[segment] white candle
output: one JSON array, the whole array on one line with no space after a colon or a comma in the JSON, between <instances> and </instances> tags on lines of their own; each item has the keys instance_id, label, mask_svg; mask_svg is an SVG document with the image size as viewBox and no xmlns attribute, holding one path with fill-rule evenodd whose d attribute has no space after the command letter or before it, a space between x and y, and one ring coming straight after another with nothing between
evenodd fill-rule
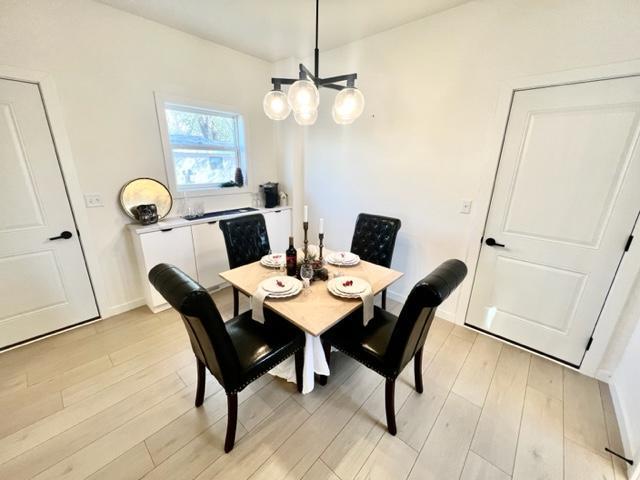
<instances>
[{"instance_id":1,"label":"white candle","mask_svg":"<svg viewBox=\"0 0 640 480\"><path fill-rule=\"evenodd\" d=\"M303 220L304 222L308 222L308 207L306 204L304 207L304 216Z\"/></svg>"},{"instance_id":2,"label":"white candle","mask_svg":"<svg viewBox=\"0 0 640 480\"><path fill-rule=\"evenodd\" d=\"M319 233L322 234L324 233L324 220L322 217L320 220Z\"/></svg>"}]
</instances>

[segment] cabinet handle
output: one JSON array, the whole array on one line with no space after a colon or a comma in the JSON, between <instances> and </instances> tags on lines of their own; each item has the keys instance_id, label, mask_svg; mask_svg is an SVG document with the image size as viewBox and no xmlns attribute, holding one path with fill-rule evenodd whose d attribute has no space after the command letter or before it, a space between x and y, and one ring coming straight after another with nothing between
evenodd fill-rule
<instances>
[{"instance_id":1,"label":"cabinet handle","mask_svg":"<svg viewBox=\"0 0 640 480\"><path fill-rule=\"evenodd\" d=\"M207 222L209 225L212 225L217 223L219 221L214 221L216 220Z\"/></svg>"},{"instance_id":2,"label":"cabinet handle","mask_svg":"<svg viewBox=\"0 0 640 480\"><path fill-rule=\"evenodd\" d=\"M159 231L164 232L168 232L173 230L173 228L168 228L166 229L162 229Z\"/></svg>"},{"instance_id":3,"label":"cabinet handle","mask_svg":"<svg viewBox=\"0 0 640 480\"><path fill-rule=\"evenodd\" d=\"M279 213L283 210L277 210L273 213Z\"/></svg>"}]
</instances>

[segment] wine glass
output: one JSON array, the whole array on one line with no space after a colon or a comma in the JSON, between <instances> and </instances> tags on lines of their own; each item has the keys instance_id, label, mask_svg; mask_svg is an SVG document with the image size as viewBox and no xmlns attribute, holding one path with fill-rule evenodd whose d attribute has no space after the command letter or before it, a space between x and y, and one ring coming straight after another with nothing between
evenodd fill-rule
<instances>
[{"instance_id":1,"label":"wine glass","mask_svg":"<svg viewBox=\"0 0 640 480\"><path fill-rule=\"evenodd\" d=\"M310 287L310 282L313 277L314 273L312 265L309 263L303 263L301 266L300 273L300 277L302 278L305 290L308 290L309 285Z\"/></svg>"}]
</instances>

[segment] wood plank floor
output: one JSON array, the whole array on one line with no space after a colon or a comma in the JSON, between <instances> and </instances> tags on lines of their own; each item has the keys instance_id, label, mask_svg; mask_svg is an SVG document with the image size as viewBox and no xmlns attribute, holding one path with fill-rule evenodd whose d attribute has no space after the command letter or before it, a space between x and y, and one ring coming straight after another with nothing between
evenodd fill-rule
<instances>
[{"instance_id":1,"label":"wood plank floor","mask_svg":"<svg viewBox=\"0 0 640 480\"><path fill-rule=\"evenodd\" d=\"M302 397L292 384L265 374L240 394L239 419L236 448L226 456L222 450L226 421L226 397L219 384L209 375L205 403L198 410L193 406L196 376L195 363L182 322L172 310L153 315L145 307L0 354L0 479L221 479L270 479L339 480L384 479L518 479L626 479L624 465L606 453L604 447L621 448L619 434L607 386L558 365L438 318L428 336L423 360L424 394L418 395L413 388L413 365L409 365L397 382L396 399L398 434L395 438L385 431L384 384L378 375L337 352L332 358L332 374L327 384ZM231 293L227 288L213 295L224 317L231 317ZM390 301L390 310L398 312L399 304Z\"/></svg>"}]
</instances>

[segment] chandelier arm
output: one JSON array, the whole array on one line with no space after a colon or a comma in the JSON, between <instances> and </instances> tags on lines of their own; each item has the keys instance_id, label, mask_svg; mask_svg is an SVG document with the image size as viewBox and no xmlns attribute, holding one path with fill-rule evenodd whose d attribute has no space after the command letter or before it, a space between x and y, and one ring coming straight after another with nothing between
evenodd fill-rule
<instances>
[{"instance_id":1,"label":"chandelier arm","mask_svg":"<svg viewBox=\"0 0 640 480\"><path fill-rule=\"evenodd\" d=\"M298 79L284 78L273 77L271 80L272 84L273 84L274 90L280 90L281 85L290 85L298 81Z\"/></svg>"},{"instance_id":2,"label":"chandelier arm","mask_svg":"<svg viewBox=\"0 0 640 480\"><path fill-rule=\"evenodd\" d=\"M306 78L314 82L314 84L319 85L320 79L317 78L314 74L310 72L308 68L302 64L299 64L300 78L301 80Z\"/></svg>"},{"instance_id":3,"label":"chandelier arm","mask_svg":"<svg viewBox=\"0 0 640 480\"><path fill-rule=\"evenodd\" d=\"M348 87L345 86L336 84L330 83L332 84L321 84L320 86L323 88L327 88L340 91Z\"/></svg>"},{"instance_id":4,"label":"chandelier arm","mask_svg":"<svg viewBox=\"0 0 640 480\"><path fill-rule=\"evenodd\" d=\"M353 74L348 74L331 77L326 78L322 79L318 79L320 85L323 86L326 84L330 83L343 82L341 81L352 82L352 87L357 77L357 73L351 73Z\"/></svg>"}]
</instances>

